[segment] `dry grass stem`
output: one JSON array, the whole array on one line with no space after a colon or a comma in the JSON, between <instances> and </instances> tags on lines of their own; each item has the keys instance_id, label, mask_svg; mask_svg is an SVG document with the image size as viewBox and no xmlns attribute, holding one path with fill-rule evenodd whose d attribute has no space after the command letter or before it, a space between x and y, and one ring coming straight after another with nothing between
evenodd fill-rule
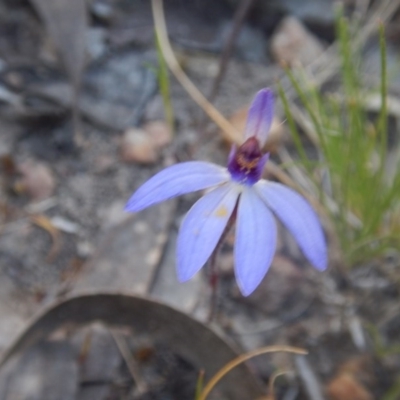
<instances>
[{"instance_id":1,"label":"dry grass stem","mask_svg":"<svg viewBox=\"0 0 400 400\"><path fill-rule=\"evenodd\" d=\"M307 351L303 349L295 347L287 346L270 346L266 347L263 347L244 354L239 356L233 360L228 363L217 372L211 379L204 388L200 395L198 400L205 400L211 391L220 380L228 373L237 366L246 361L254 357L269 353L280 352L286 352L294 354L302 355L306 355Z\"/></svg>"}]
</instances>

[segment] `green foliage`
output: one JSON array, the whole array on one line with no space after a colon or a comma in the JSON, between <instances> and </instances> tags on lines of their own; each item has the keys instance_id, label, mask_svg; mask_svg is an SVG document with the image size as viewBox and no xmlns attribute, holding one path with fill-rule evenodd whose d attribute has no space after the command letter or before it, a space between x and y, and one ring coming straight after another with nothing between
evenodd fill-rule
<instances>
[{"instance_id":1,"label":"green foliage","mask_svg":"<svg viewBox=\"0 0 400 400\"><path fill-rule=\"evenodd\" d=\"M160 47L160 42L157 36L157 33L155 32L158 63L157 75L159 86L160 92L163 99L164 111L165 117L171 132L174 132L174 114L170 94L170 89L168 69Z\"/></svg>"},{"instance_id":2,"label":"green foliage","mask_svg":"<svg viewBox=\"0 0 400 400\"><path fill-rule=\"evenodd\" d=\"M382 359L389 356L394 355L400 354L400 344L391 344L389 345L384 342L383 338L378 329L375 325L371 324L366 324L365 327L369 334L373 344L374 353L377 358Z\"/></svg>"},{"instance_id":3,"label":"green foliage","mask_svg":"<svg viewBox=\"0 0 400 400\"><path fill-rule=\"evenodd\" d=\"M366 323L365 327L372 341L373 348L375 357L381 360L391 356L400 354L400 344L386 344L377 326L370 323ZM400 376L398 376L391 388L390 387L384 395L383 394L382 400L396 400L400 398Z\"/></svg>"},{"instance_id":4,"label":"green foliage","mask_svg":"<svg viewBox=\"0 0 400 400\"><path fill-rule=\"evenodd\" d=\"M400 377L399 377L394 384L383 397L383 399L381 400L398 400L400 397Z\"/></svg>"},{"instance_id":5,"label":"green foliage","mask_svg":"<svg viewBox=\"0 0 400 400\"><path fill-rule=\"evenodd\" d=\"M314 143L318 151L318 157L311 158L306 151L306 142L299 132L287 98L281 87L279 91L298 156L298 165L307 175L319 191L320 201L327 206L341 247L344 261L350 266L368 259L381 256L390 248L399 248L400 240L400 170L397 164L394 173L390 175L387 170L388 148L388 132L386 49L383 26L380 30L381 71L379 92L381 108L374 120L366 108L366 101L374 90L366 86L361 74L362 56L360 50L355 47L348 21L341 14L337 20L337 34L339 47L341 86L337 92L332 94L322 94L307 80L294 71L287 69L287 74L300 100L310 124Z\"/></svg>"},{"instance_id":6,"label":"green foliage","mask_svg":"<svg viewBox=\"0 0 400 400\"><path fill-rule=\"evenodd\" d=\"M202 369L199 374L198 379L196 383L195 395L195 399L193 400L199 400L204 386L204 372Z\"/></svg>"}]
</instances>

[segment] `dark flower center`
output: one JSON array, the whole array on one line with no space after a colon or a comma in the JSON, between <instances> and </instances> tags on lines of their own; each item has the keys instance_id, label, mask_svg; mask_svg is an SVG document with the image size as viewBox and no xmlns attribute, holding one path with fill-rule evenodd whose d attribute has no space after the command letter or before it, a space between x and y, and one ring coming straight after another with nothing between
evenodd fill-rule
<instances>
[{"instance_id":1,"label":"dark flower center","mask_svg":"<svg viewBox=\"0 0 400 400\"><path fill-rule=\"evenodd\" d=\"M239 182L252 185L253 184L260 179L264 163L262 162L263 154L262 154L258 140L254 137L250 137L241 145L231 157L228 163L228 169L231 174L233 179Z\"/></svg>"},{"instance_id":2,"label":"dark flower center","mask_svg":"<svg viewBox=\"0 0 400 400\"><path fill-rule=\"evenodd\" d=\"M262 155L259 144L257 138L251 137L244 142L238 149L235 156L235 160L238 165L243 172L250 173L253 169L257 167L259 161Z\"/></svg>"}]
</instances>

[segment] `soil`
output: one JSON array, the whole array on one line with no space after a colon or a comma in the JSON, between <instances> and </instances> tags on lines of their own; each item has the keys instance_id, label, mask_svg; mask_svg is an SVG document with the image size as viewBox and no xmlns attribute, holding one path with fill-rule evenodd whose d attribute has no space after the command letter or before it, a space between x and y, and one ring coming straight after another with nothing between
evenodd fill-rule
<instances>
[{"instance_id":1,"label":"soil","mask_svg":"<svg viewBox=\"0 0 400 400\"><path fill-rule=\"evenodd\" d=\"M207 324L211 294L206 270L184 285L177 282L175 272L176 239L180 221L199 195L190 194L132 216L123 211L124 204L138 186L164 167L185 160L206 160L225 165L230 145L173 77L169 79L175 126L170 142L154 150L157 158L139 162L120 157L126 131L133 128L143 129L148 122L161 121L168 130L156 73L158 62L149 1L88 0L88 33L86 39L86 57L78 105L80 124L74 123L71 76L44 23L35 1L3 1L0 5L0 354L5 355L19 334L30 327L32 316L58 301L90 291L121 293L155 299ZM400 399L399 380L400 361L399 258L395 255L346 270L332 261L327 273L313 271L288 233L280 226L276 257L266 278L252 295L244 299L235 284L232 256L232 237L228 237L219 257L219 283L215 318L211 325L239 353L270 345L291 345L307 349L308 357L277 353L252 359L247 366L265 391L276 371L290 371L275 381L275 399ZM93 323L85 327L70 327L65 320L59 330L40 337L32 347L22 350L0 373L0 400L25 399L180 399L193 399L200 367L174 349L165 341L130 330L117 331L128 349L128 360L106 323ZM248 105L257 89L273 85L283 75L278 64L271 57L269 48L273 33L284 16L290 13L301 20L324 49L333 39L333 17L307 15L288 0L280 6L255 4L245 20L214 104L226 117ZM238 1L216 1L190 2L166 0L167 25L174 48L188 76L206 96L211 92L226 39L232 27ZM37 376L50 382L33 388L28 385ZM399 80L393 79L392 95L396 95ZM392 42L393 64L399 51ZM138 375L129 366L129 356ZM312 0L323 8L324 1ZM271 158L280 163L277 153Z\"/></svg>"}]
</instances>

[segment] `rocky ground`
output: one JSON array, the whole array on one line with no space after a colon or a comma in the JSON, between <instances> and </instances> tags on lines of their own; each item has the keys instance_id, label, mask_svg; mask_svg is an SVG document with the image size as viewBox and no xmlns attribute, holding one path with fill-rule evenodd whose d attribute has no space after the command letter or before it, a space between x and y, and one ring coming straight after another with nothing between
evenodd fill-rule
<instances>
[{"instance_id":1,"label":"rocky ground","mask_svg":"<svg viewBox=\"0 0 400 400\"><path fill-rule=\"evenodd\" d=\"M346 270L335 264L335 251L331 245L331 266L325 274L314 271L307 263L290 235L281 228L274 264L259 288L248 299L241 296L233 278L232 235L228 237L219 257L220 283L215 317L210 329L206 324L211 294L206 271L184 285L177 282L175 272L175 250L178 225L199 194L186 195L131 216L123 211L124 203L138 186L163 167L184 160L205 160L225 164L230 145L173 77L169 82L176 127L172 132L166 120L156 73L158 64L150 5L147 1L107 0L87 1L87 23L80 16L82 1L67 2L69 11L47 16L40 1L3 1L0 5L0 352L3 364L0 374L0 400L57 399L193 399L199 370L204 368L206 379L239 353L270 345L290 345L308 349L308 357L278 353L253 359L249 365L229 374L219 387L215 399L266 398L266 386L277 371L288 371L275 382L275 399L345 400L400 399L399 378L399 259L394 256ZM302 65L325 58L334 39L334 13L329 0L286 1L274 2L252 1L213 104L239 128L244 124L247 107L256 91L284 79L279 64ZM168 30L180 63L198 88L207 96L216 90L215 82L221 57L237 17L236 10L247 1L215 1L189 2L165 1ZM393 10L372 14L378 2L345 1L346 12L368 22L379 17L387 22L390 93L395 99L400 94L399 51L397 46L399 15L392 1ZM270 144L273 158L279 164L278 148L292 146L279 106ZM373 77L379 62L379 49L374 35L365 39L365 73ZM81 79L80 101L74 103L74 90ZM333 64L329 61L316 65L324 72ZM322 83L332 84L336 75L334 70ZM74 105L81 119L79 124L74 117ZM57 27L65 29L57 38Z\"/></svg>"}]
</instances>

